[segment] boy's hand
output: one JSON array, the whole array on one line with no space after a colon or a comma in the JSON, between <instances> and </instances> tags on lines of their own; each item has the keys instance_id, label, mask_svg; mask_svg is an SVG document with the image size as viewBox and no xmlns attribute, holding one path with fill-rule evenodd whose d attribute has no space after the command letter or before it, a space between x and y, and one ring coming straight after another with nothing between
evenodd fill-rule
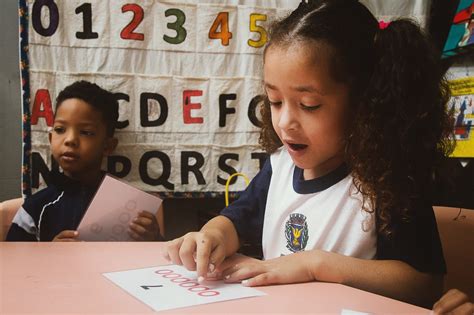
<instances>
[{"instance_id":1,"label":"boy's hand","mask_svg":"<svg viewBox=\"0 0 474 315\"><path fill-rule=\"evenodd\" d=\"M216 232L204 231L206 232L192 232L188 233L182 237L167 242L166 251L164 254L165 258L178 265L183 265L189 270L197 270L198 278L199 282L209 277L209 274L213 274L218 266L220 265L225 258L225 244L221 235Z\"/></svg>"},{"instance_id":2,"label":"boy's hand","mask_svg":"<svg viewBox=\"0 0 474 315\"><path fill-rule=\"evenodd\" d=\"M152 241L161 240L162 238L160 233L160 229L156 217L152 213L145 211L140 211L139 215L134 219L132 223L130 223L128 233L134 240L139 241Z\"/></svg>"},{"instance_id":3,"label":"boy's hand","mask_svg":"<svg viewBox=\"0 0 474 315\"><path fill-rule=\"evenodd\" d=\"M78 242L77 236L80 234L77 231L73 230L64 230L54 237L53 242Z\"/></svg>"},{"instance_id":4,"label":"boy's hand","mask_svg":"<svg viewBox=\"0 0 474 315\"><path fill-rule=\"evenodd\" d=\"M456 289L451 289L443 296L442 296L440 300L434 304L433 309L434 314L457 314L470 315L474 314L474 304L470 302L468 296L464 293Z\"/></svg>"}]
</instances>

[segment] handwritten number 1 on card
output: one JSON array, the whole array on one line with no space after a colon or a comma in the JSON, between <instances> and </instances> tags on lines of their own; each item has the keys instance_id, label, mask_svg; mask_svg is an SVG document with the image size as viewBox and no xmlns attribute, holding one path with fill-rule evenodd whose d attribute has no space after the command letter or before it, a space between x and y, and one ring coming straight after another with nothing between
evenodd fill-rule
<instances>
[{"instance_id":1,"label":"handwritten number 1 on card","mask_svg":"<svg viewBox=\"0 0 474 315\"><path fill-rule=\"evenodd\" d=\"M143 288L145 290L149 290L150 288L163 287L163 285L142 285L141 288Z\"/></svg>"}]
</instances>

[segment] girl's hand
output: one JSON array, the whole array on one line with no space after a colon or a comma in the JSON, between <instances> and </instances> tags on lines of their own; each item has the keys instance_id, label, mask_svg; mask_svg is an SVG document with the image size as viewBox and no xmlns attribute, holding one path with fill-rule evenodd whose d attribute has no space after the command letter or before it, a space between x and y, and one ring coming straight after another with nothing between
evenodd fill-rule
<instances>
[{"instance_id":1,"label":"girl's hand","mask_svg":"<svg viewBox=\"0 0 474 315\"><path fill-rule=\"evenodd\" d=\"M316 280L313 275L311 268L312 263L308 263L312 259L309 252L300 252L297 253L268 260L265 261L243 256L232 257L225 261L221 268L223 277L226 282L241 282L246 286L259 286L275 284L307 282Z\"/></svg>"},{"instance_id":2,"label":"girl's hand","mask_svg":"<svg viewBox=\"0 0 474 315\"><path fill-rule=\"evenodd\" d=\"M51 241L56 242L78 242L79 240L77 239L78 233L77 231L73 230L65 230L56 235L55 238Z\"/></svg>"},{"instance_id":3,"label":"girl's hand","mask_svg":"<svg viewBox=\"0 0 474 315\"><path fill-rule=\"evenodd\" d=\"M201 232L191 232L181 237L168 242L166 248L164 255L165 258L178 265L182 265L189 270L197 270L198 278L199 282L204 280L209 274L213 274L218 266L220 265L225 258L225 243L222 234L217 230L209 230Z\"/></svg>"},{"instance_id":4,"label":"girl's hand","mask_svg":"<svg viewBox=\"0 0 474 315\"><path fill-rule=\"evenodd\" d=\"M469 302L468 296L462 292L456 289L450 289L446 294L442 296L440 300L433 305L433 313L438 314L470 315L474 314L474 307L473 303Z\"/></svg>"},{"instance_id":5,"label":"girl's hand","mask_svg":"<svg viewBox=\"0 0 474 315\"><path fill-rule=\"evenodd\" d=\"M136 241L152 241L161 240L160 229L156 217L152 213L145 211L140 211L139 215L130 223L128 232L130 236Z\"/></svg>"}]
</instances>

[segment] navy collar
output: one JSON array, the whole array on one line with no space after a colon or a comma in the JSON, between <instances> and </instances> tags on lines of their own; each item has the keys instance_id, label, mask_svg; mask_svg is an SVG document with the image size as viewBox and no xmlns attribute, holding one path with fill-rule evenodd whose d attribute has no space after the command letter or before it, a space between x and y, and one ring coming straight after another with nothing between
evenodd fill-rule
<instances>
[{"instance_id":1,"label":"navy collar","mask_svg":"<svg viewBox=\"0 0 474 315\"><path fill-rule=\"evenodd\" d=\"M349 173L347 166L343 163L337 168L333 171L323 176L314 179L308 180L304 180L303 170L295 165L293 177L293 188L296 193L303 194L307 194L316 193L324 190L332 186L340 181L346 177Z\"/></svg>"},{"instance_id":2,"label":"navy collar","mask_svg":"<svg viewBox=\"0 0 474 315\"><path fill-rule=\"evenodd\" d=\"M52 184L62 190L82 190L82 189L94 191L98 188L101 183L104 176L105 176L106 172L102 171L102 178L97 184L90 187L90 186L83 185L80 181L71 178L67 176L63 173L58 171L59 170L52 170L50 176L51 176Z\"/></svg>"}]
</instances>

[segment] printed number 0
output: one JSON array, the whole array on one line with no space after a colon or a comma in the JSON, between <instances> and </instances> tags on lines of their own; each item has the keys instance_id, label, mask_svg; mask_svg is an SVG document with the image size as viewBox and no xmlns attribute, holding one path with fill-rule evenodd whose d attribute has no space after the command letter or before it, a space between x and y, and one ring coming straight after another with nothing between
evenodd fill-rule
<instances>
[{"instance_id":1,"label":"printed number 0","mask_svg":"<svg viewBox=\"0 0 474 315\"><path fill-rule=\"evenodd\" d=\"M143 41L144 39L144 33L138 33L134 32L134 31L142 21L144 17L144 13L143 8L136 4L127 4L122 7L122 14L129 11L133 11L133 17L129 24L122 30L120 35L122 39L138 40Z\"/></svg>"},{"instance_id":2,"label":"printed number 0","mask_svg":"<svg viewBox=\"0 0 474 315\"><path fill-rule=\"evenodd\" d=\"M252 47L257 48L262 47L267 41L267 33L265 29L261 26L257 25L257 21L266 21L268 17L264 14L258 14L254 13L250 15L250 20L249 27L251 32L255 32L260 34L260 38L256 41L251 39L248 40L248 45Z\"/></svg>"},{"instance_id":3,"label":"printed number 0","mask_svg":"<svg viewBox=\"0 0 474 315\"><path fill-rule=\"evenodd\" d=\"M176 31L176 37L171 37L166 35L162 36L165 41L171 44L180 44L186 39L187 33L186 29L183 26L186 20L186 17L183 11L175 8L165 10L165 16L167 17L172 16L176 16L176 21L172 23L167 23L167 28Z\"/></svg>"},{"instance_id":4,"label":"printed number 0","mask_svg":"<svg viewBox=\"0 0 474 315\"><path fill-rule=\"evenodd\" d=\"M52 0L38 0L34 2L32 10L32 22L34 30L39 34L43 36L48 37L52 36L56 31L58 27L59 21L59 14L57 4ZM47 28L44 27L41 20L41 12L44 6L48 7L49 15L49 24Z\"/></svg>"}]
</instances>

